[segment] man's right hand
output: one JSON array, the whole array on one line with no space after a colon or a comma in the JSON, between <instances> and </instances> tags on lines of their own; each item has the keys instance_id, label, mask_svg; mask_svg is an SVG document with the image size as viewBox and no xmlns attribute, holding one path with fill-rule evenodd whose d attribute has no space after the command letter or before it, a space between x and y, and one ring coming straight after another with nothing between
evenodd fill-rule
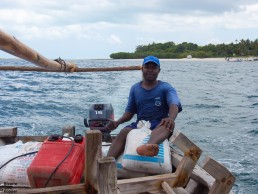
<instances>
[{"instance_id":1,"label":"man's right hand","mask_svg":"<svg viewBox=\"0 0 258 194\"><path fill-rule=\"evenodd\" d=\"M106 129L111 132L112 131L117 128L119 124L118 123L117 121L109 121L107 125L106 124Z\"/></svg>"}]
</instances>

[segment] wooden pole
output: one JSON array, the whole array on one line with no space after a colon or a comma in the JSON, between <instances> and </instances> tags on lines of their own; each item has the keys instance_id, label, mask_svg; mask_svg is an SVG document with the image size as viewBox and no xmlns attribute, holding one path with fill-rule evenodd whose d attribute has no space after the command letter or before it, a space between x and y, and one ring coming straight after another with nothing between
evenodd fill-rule
<instances>
[{"instance_id":1,"label":"wooden pole","mask_svg":"<svg viewBox=\"0 0 258 194\"><path fill-rule=\"evenodd\" d=\"M89 194L97 194L98 192L97 173L97 160L101 158L102 156L102 135L100 131L98 130L86 130L85 134L86 138L85 152L85 173L84 175L85 179L86 193Z\"/></svg>"},{"instance_id":2,"label":"wooden pole","mask_svg":"<svg viewBox=\"0 0 258 194\"><path fill-rule=\"evenodd\" d=\"M0 30L0 49L8 53L28 61L34 64L47 69L59 71L72 72L78 67L75 64L61 60L59 62L51 60L48 59L29 47L24 44L14 37Z\"/></svg>"},{"instance_id":3,"label":"wooden pole","mask_svg":"<svg viewBox=\"0 0 258 194\"><path fill-rule=\"evenodd\" d=\"M113 71L125 71L136 70L140 70L141 68L141 66L125 66L121 67L111 67L93 68L78 68L78 67L73 71L76 72L96 72ZM0 66L0 70L7 71L29 71L46 72L61 72L58 70L50 70L36 67L12 66Z\"/></svg>"}]
</instances>

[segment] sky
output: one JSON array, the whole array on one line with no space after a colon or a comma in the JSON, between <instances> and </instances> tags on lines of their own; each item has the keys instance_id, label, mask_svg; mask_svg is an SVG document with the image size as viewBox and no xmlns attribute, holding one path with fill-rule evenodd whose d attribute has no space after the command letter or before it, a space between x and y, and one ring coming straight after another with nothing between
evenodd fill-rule
<instances>
[{"instance_id":1,"label":"sky","mask_svg":"<svg viewBox=\"0 0 258 194\"><path fill-rule=\"evenodd\" d=\"M237 40L248 39L253 41L258 38L258 0L112 0L66 0L62 1L58 0L0 0L0 30L14 36L19 40L45 57L54 59L60 57L66 59L109 59L110 54L118 52L134 52L138 45L146 45L154 43L163 43L172 41L177 44L184 42L189 42L197 44L201 46L209 44L230 43L236 43ZM13 56L0 50L0 58L12 58Z\"/></svg>"}]
</instances>

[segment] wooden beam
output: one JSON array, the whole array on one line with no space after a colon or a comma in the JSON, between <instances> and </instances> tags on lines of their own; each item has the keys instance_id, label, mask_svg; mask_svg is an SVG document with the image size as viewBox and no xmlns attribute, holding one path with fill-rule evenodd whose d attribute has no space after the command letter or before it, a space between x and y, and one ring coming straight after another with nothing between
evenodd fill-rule
<instances>
[{"instance_id":1,"label":"wooden beam","mask_svg":"<svg viewBox=\"0 0 258 194\"><path fill-rule=\"evenodd\" d=\"M74 137L75 135L75 126L67 126L69 125L65 126L62 128L62 134L64 135L68 135L70 137Z\"/></svg>"},{"instance_id":2,"label":"wooden beam","mask_svg":"<svg viewBox=\"0 0 258 194\"><path fill-rule=\"evenodd\" d=\"M16 142L20 140L24 143L31 141L36 141L41 142L45 141L48 137L49 136L18 136L15 138L15 142Z\"/></svg>"},{"instance_id":3,"label":"wooden beam","mask_svg":"<svg viewBox=\"0 0 258 194\"><path fill-rule=\"evenodd\" d=\"M163 181L161 185L162 185L162 187L167 194L176 194L166 181Z\"/></svg>"},{"instance_id":4,"label":"wooden beam","mask_svg":"<svg viewBox=\"0 0 258 194\"><path fill-rule=\"evenodd\" d=\"M192 192L203 193L207 193L215 188L215 190L221 187L222 186L218 186L219 182L218 180L217 183L215 179L211 174L215 174L215 176L219 179L224 180L226 180L222 178L227 175L231 178L231 174L225 167L220 164L219 164L214 160L210 160L209 158L211 157L207 157L205 163L209 163L203 168L208 168L207 166L212 164L213 165L209 167L213 172L210 174L207 172L198 165L195 166L193 171L190 177L192 178L188 183L185 189L186 190L191 193ZM176 167L178 166L180 161L183 157L178 154L174 152L172 154L172 164ZM227 174L221 173L222 169L224 171L225 169L226 173ZM194 181L197 184L199 185L194 185ZM229 178L229 183L231 183L231 181ZM229 191L232 188L228 188ZM222 191L218 191L219 194ZM221 172L219 173L217 175L217 172ZM232 187L233 186L233 182L231 186ZM231 191L228 193L232 193ZM218 166L215 168L213 167ZM192 188L195 187L197 188Z\"/></svg>"},{"instance_id":5,"label":"wooden beam","mask_svg":"<svg viewBox=\"0 0 258 194\"><path fill-rule=\"evenodd\" d=\"M0 137L16 137L17 135L17 127L0 127Z\"/></svg>"},{"instance_id":6,"label":"wooden beam","mask_svg":"<svg viewBox=\"0 0 258 194\"><path fill-rule=\"evenodd\" d=\"M200 183L195 180L191 178L190 179L186 187L185 186L185 190L189 192L190 193L206 194L209 192L209 188Z\"/></svg>"},{"instance_id":7,"label":"wooden beam","mask_svg":"<svg viewBox=\"0 0 258 194\"><path fill-rule=\"evenodd\" d=\"M161 185L163 181L166 181L170 186L174 180L175 180L176 176L174 173L170 173L168 174L156 175L143 177L127 179L118 180L117 183L117 184L119 191L123 194L128 194L150 192L159 192L162 188L162 186Z\"/></svg>"},{"instance_id":8,"label":"wooden beam","mask_svg":"<svg viewBox=\"0 0 258 194\"><path fill-rule=\"evenodd\" d=\"M231 172L225 167L221 164L213 159L211 157L207 156L204 163L203 168L205 170L215 178L215 182L212 186L210 190L209 194L228 194L233 186L234 182L235 182L235 178Z\"/></svg>"},{"instance_id":9,"label":"wooden beam","mask_svg":"<svg viewBox=\"0 0 258 194\"><path fill-rule=\"evenodd\" d=\"M99 190L98 194L117 194L117 177L116 160L112 157L106 157L104 158L98 159L98 179L97 177Z\"/></svg>"},{"instance_id":10,"label":"wooden beam","mask_svg":"<svg viewBox=\"0 0 258 194\"><path fill-rule=\"evenodd\" d=\"M197 164L194 168L192 173L190 177L203 185L208 188L211 188L215 180L211 175L204 170ZM174 152L172 152L172 164L177 168L179 164L182 159L182 156Z\"/></svg>"},{"instance_id":11,"label":"wooden beam","mask_svg":"<svg viewBox=\"0 0 258 194\"><path fill-rule=\"evenodd\" d=\"M30 189L17 189L17 194L18 193L35 194L63 194L67 193L72 194L86 194L85 189L85 185L83 184L78 184L76 185L70 185L62 186L48 187L44 188ZM13 189L13 193L16 190L16 189Z\"/></svg>"},{"instance_id":12,"label":"wooden beam","mask_svg":"<svg viewBox=\"0 0 258 194\"><path fill-rule=\"evenodd\" d=\"M202 150L189 139L182 133L182 132L178 131L171 137L170 141L180 149L184 154L186 156L190 158L194 161L198 161L199 158L202 152Z\"/></svg>"},{"instance_id":13,"label":"wooden beam","mask_svg":"<svg viewBox=\"0 0 258 194\"><path fill-rule=\"evenodd\" d=\"M98 173L97 166L97 160L101 158L102 158L102 135L100 131L98 130L86 130L85 134L86 138L85 153L85 171L84 175L85 179L86 189L87 194L93 194L98 193L98 189L97 176L98 176L97 171Z\"/></svg>"},{"instance_id":14,"label":"wooden beam","mask_svg":"<svg viewBox=\"0 0 258 194\"><path fill-rule=\"evenodd\" d=\"M173 188L173 192L176 194L192 194L190 193L183 188L181 187L177 187L179 188ZM200 194L199 192L198 194Z\"/></svg>"},{"instance_id":15,"label":"wooden beam","mask_svg":"<svg viewBox=\"0 0 258 194\"><path fill-rule=\"evenodd\" d=\"M177 132L172 136L171 140L184 154L183 158L181 160L178 165L175 173L177 178L176 179L173 183L172 187L182 187L186 185L197 162L200 157L202 150L186 137L183 133L179 132Z\"/></svg>"}]
</instances>

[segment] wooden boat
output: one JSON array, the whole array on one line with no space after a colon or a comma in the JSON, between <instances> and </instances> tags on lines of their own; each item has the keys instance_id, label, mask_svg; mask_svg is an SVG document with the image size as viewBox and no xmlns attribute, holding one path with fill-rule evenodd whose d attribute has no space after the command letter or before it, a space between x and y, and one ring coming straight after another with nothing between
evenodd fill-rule
<instances>
[{"instance_id":1,"label":"wooden boat","mask_svg":"<svg viewBox=\"0 0 258 194\"><path fill-rule=\"evenodd\" d=\"M229 170L209 156L207 156L202 167L197 164L202 152L202 150L184 135L182 132L178 131L170 138L170 141L173 146L171 149L172 157L172 164L175 169L172 173L135 178L118 180L116 170L116 162L114 158L108 157L102 157L102 133L98 130L86 130L85 133L86 138L85 155L85 162L84 183L73 185L66 185L42 188L30 189L18 188L12 187L11 189L17 193L45 193L49 194L64 193L98 193L102 194L111 193L120 193L124 194L139 193L147 193L192 194L196 193L201 194L221 194L232 193L231 189L234 183L235 178ZM33 141L43 141L47 139L47 136L17 136L17 127L7 127L3 128L0 128L0 138L6 145L20 140L24 142ZM73 135L75 134L75 127L66 127L62 129L62 133Z\"/></svg>"},{"instance_id":2,"label":"wooden boat","mask_svg":"<svg viewBox=\"0 0 258 194\"><path fill-rule=\"evenodd\" d=\"M226 61L229 62L242 62L242 59L236 58L228 58L230 57L226 58Z\"/></svg>"},{"instance_id":3,"label":"wooden boat","mask_svg":"<svg viewBox=\"0 0 258 194\"><path fill-rule=\"evenodd\" d=\"M177 149L171 149L174 171L167 174L155 175L143 177L117 180L116 166L116 162L114 158L106 157L102 157L102 133L98 130L86 130L85 135L86 139L85 152L85 162L84 181L80 184L49 187L44 188L30 189L18 188L8 185L1 186L1 192L8 188L8 193L40 193L53 194L79 193L120 194L145 193L192 194L225 194L230 193L235 180L235 178L229 170L209 156L207 156L202 167L197 164L202 152L202 150L190 140L181 132L175 133L170 140L172 145ZM2 65L0 70L23 71L45 71L68 72L108 71L140 70L141 66L131 67L99 68L78 68L75 64L66 62L60 59L52 61L46 58L17 40L16 38L5 33L0 30L0 49L21 58L40 66L42 68L35 68L27 67L23 68L17 67L3 67ZM38 141L42 142L47 139L47 136L17 136L17 127L0 127L0 139L3 144L11 144L20 140L23 142L34 141ZM74 136L75 132L75 126L68 128L64 128L61 132L70 134L70 136Z\"/></svg>"}]
</instances>

